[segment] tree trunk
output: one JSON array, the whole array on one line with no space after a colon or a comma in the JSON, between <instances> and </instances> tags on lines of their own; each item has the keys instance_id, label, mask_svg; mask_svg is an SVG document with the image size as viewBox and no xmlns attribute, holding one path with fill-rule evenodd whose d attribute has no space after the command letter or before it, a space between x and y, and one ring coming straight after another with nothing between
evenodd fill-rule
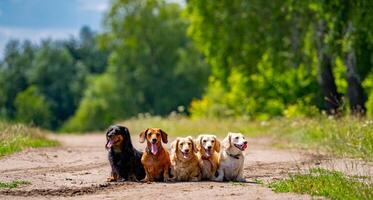
<instances>
[{"instance_id":1,"label":"tree trunk","mask_svg":"<svg viewBox=\"0 0 373 200\"><path fill-rule=\"evenodd\" d=\"M342 104L342 94L338 93L332 69L332 59L330 53L327 48L327 45L324 40L326 32L326 22L323 20L321 20L317 27L316 42L318 58L318 67L319 79L318 79L320 86L323 91L325 102L325 108L328 114L335 115L340 113L340 108Z\"/></svg>"},{"instance_id":2,"label":"tree trunk","mask_svg":"<svg viewBox=\"0 0 373 200\"><path fill-rule=\"evenodd\" d=\"M357 63L355 51L352 44L350 44L346 53L345 58L345 64L347 73L345 74L347 75L348 89L347 94L349 99L350 107L352 114L359 115L365 115L366 111L365 102L366 102L366 98L363 87L362 86L360 78L357 72ZM348 24L347 34L351 34L353 30L352 22Z\"/></svg>"}]
</instances>

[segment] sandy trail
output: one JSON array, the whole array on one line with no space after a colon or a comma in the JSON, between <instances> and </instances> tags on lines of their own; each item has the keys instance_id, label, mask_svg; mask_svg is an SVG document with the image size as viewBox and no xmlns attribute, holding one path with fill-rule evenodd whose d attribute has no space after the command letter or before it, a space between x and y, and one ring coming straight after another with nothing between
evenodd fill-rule
<instances>
[{"instance_id":1,"label":"sandy trail","mask_svg":"<svg viewBox=\"0 0 373 200\"><path fill-rule=\"evenodd\" d=\"M6 189L0 190L0 199L122 199L126 197L133 199L196 199L202 197L206 199L312 199L308 196L295 194L281 194L275 193L268 188L256 183L256 179L266 181L282 177L290 172L313 166L327 165L324 158L300 151L274 149L268 145L269 139L250 139L248 149L245 153L245 176L249 183L233 183L202 182L194 183L135 183L131 182L119 183L106 183L106 178L109 173L109 167L106 151L104 147L105 139L102 134L88 134L86 135L57 135L51 136L62 143L61 147L49 148L31 149L5 157L0 160L0 181L26 180L32 183L15 189ZM133 142L138 149L143 149L144 145Z\"/></svg>"}]
</instances>

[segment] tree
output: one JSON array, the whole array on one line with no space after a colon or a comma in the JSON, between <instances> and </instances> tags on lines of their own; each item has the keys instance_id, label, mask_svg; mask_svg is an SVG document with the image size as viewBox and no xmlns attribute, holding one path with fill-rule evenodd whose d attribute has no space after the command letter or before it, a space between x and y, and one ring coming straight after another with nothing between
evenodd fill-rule
<instances>
[{"instance_id":1,"label":"tree","mask_svg":"<svg viewBox=\"0 0 373 200\"><path fill-rule=\"evenodd\" d=\"M28 84L28 80L27 76L30 69L29 61L33 59L34 55L34 51L35 47L28 41L23 42L22 44L16 40L10 40L6 45L5 49L3 62L0 66L0 80L1 86L0 90L3 95L1 95L0 105L2 112L2 114L11 119L13 119L15 115L14 101L18 93L22 91L27 88Z\"/></svg>"},{"instance_id":2,"label":"tree","mask_svg":"<svg viewBox=\"0 0 373 200\"><path fill-rule=\"evenodd\" d=\"M84 68L79 68L79 65L74 65L74 60L66 49L59 43L55 43L51 41L44 41L36 53L35 58L32 63L32 71L30 71L30 83L35 85L38 89L45 97L48 102L50 102L50 107L54 117L51 123L51 128L56 128L65 120L73 114L79 102L83 87L82 82L79 78L85 78L80 74L85 72Z\"/></svg>"},{"instance_id":3,"label":"tree","mask_svg":"<svg viewBox=\"0 0 373 200\"><path fill-rule=\"evenodd\" d=\"M49 103L46 99L38 90L35 86L30 86L25 90L17 94L17 96L14 102L15 107L16 111L16 120L20 122L29 123L46 128L50 128L50 122L52 121L49 119L53 117L50 111Z\"/></svg>"}]
</instances>

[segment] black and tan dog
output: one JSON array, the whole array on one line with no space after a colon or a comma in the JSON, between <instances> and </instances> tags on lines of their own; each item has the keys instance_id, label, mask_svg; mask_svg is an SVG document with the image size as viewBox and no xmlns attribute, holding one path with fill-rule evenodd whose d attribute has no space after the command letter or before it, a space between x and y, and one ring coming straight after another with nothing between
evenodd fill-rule
<instances>
[{"instance_id":1,"label":"black and tan dog","mask_svg":"<svg viewBox=\"0 0 373 200\"><path fill-rule=\"evenodd\" d=\"M105 146L108 151L108 157L111 167L111 176L106 180L110 181L122 181L126 180L133 181L141 180L145 177L145 173L144 168L141 162L142 153L135 149L132 144L128 128L118 125L113 125L108 128L106 134L107 142Z\"/></svg>"}]
</instances>

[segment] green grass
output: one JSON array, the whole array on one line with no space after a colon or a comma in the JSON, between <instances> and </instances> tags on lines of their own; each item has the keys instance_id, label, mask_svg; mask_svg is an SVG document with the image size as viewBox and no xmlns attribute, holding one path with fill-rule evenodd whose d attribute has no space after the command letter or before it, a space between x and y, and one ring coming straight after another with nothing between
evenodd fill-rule
<instances>
[{"instance_id":1,"label":"green grass","mask_svg":"<svg viewBox=\"0 0 373 200\"><path fill-rule=\"evenodd\" d=\"M235 132L241 132L250 137L265 136L274 137L275 145L283 147L291 147L317 149L337 156L359 158L366 160L373 160L373 124L373 120L369 118L364 119L348 117L337 119L330 119L324 116L313 118L294 119L280 118L274 119L267 121L252 121L240 119L190 119L185 117L178 116L169 118L153 117L143 117L119 122L128 127L133 135L137 135L143 130L148 127L157 127L161 128L173 137L190 135L195 136L202 133L212 133L224 138L228 131Z\"/></svg>"},{"instance_id":2,"label":"green grass","mask_svg":"<svg viewBox=\"0 0 373 200\"><path fill-rule=\"evenodd\" d=\"M19 186L31 184L30 182L21 180L15 180L17 181L7 182L0 182L0 189L10 189L19 187Z\"/></svg>"},{"instance_id":3,"label":"green grass","mask_svg":"<svg viewBox=\"0 0 373 200\"><path fill-rule=\"evenodd\" d=\"M209 133L217 135L221 137L225 137L228 132L240 132L244 133L249 136L257 136L269 128L262 126L258 123L246 120L240 119L191 119L186 117L178 116L175 117L170 117L166 118L158 117L147 117L135 118L119 122L119 123L128 127L132 135L136 135L146 128L155 127L161 128L168 133L168 135L173 137L180 136L196 136L203 133Z\"/></svg>"},{"instance_id":4,"label":"green grass","mask_svg":"<svg viewBox=\"0 0 373 200\"><path fill-rule=\"evenodd\" d=\"M362 181L344 175L340 172L334 171L329 171L324 169L316 168L308 170L310 171L306 174L300 174L292 175L287 179L274 182L269 184L269 187L276 192L293 192L303 194L308 194L314 196L322 196L327 197L331 199L342 200L367 199L373 199L373 186L370 180L366 179Z\"/></svg>"},{"instance_id":5,"label":"green grass","mask_svg":"<svg viewBox=\"0 0 373 200\"><path fill-rule=\"evenodd\" d=\"M36 128L32 128L21 124L11 124L4 122L0 122L0 157L6 155L16 152L22 151L23 149L33 147L33 148L40 147L47 147L59 145L57 141L46 139L45 132L41 130Z\"/></svg>"},{"instance_id":6,"label":"green grass","mask_svg":"<svg viewBox=\"0 0 373 200\"><path fill-rule=\"evenodd\" d=\"M318 117L320 118L306 119L284 119L269 121L267 126L272 128L267 130L269 134L275 136L278 144L283 146L290 147L288 146L305 148L316 149L341 157L349 157L358 158L366 160L373 160L373 121L370 119L364 119L349 117L337 119L329 119L325 117Z\"/></svg>"}]
</instances>

